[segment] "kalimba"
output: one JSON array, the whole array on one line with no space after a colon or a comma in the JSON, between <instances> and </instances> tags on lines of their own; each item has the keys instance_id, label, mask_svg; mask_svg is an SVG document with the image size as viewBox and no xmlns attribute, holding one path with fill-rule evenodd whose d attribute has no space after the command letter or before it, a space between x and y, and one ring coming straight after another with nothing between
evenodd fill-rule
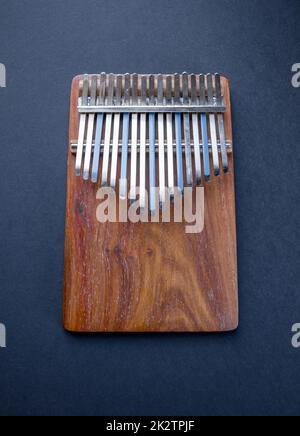
<instances>
[{"instance_id":1,"label":"kalimba","mask_svg":"<svg viewBox=\"0 0 300 436\"><path fill-rule=\"evenodd\" d=\"M75 332L217 332L234 330L238 324L238 305L234 174L229 80L218 74L198 74L146 75L130 74L120 75L102 74L77 76L72 83L71 98L65 250L65 270L63 313L65 329ZM192 199L199 188L204 195L204 207L200 210L205 220L200 232L188 232L186 222L174 218L178 198L187 203L186 191L191 192ZM117 220L99 219L97 212L104 189L108 203L117 202L111 207ZM140 219L132 221L124 218L124 212L134 205ZM170 209L168 221L161 218L166 207Z\"/></svg>"}]
</instances>

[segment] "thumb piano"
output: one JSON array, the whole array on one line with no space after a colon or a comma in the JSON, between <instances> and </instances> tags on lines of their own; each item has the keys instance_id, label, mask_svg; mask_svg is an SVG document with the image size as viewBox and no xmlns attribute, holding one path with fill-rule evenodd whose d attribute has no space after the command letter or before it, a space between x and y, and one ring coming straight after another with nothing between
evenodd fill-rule
<instances>
[{"instance_id":1,"label":"thumb piano","mask_svg":"<svg viewBox=\"0 0 300 436\"><path fill-rule=\"evenodd\" d=\"M95 75L81 75L73 80L71 94L66 217L63 317L65 329L72 332L220 332L235 330L238 324L238 304L234 169L229 81L219 74L119 75L102 73Z\"/></svg>"}]
</instances>

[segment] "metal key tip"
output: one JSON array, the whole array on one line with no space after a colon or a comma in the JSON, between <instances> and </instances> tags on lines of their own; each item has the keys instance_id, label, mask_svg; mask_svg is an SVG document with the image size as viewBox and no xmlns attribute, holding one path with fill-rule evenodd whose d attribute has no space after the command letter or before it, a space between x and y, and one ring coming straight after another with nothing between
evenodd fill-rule
<instances>
[{"instance_id":1,"label":"metal key tip","mask_svg":"<svg viewBox=\"0 0 300 436\"><path fill-rule=\"evenodd\" d=\"M120 195L120 199L122 200L126 200L127 198L127 179L120 179L119 187Z\"/></svg>"},{"instance_id":2,"label":"metal key tip","mask_svg":"<svg viewBox=\"0 0 300 436\"><path fill-rule=\"evenodd\" d=\"M97 183L98 179L98 173L94 171L92 171L91 179L92 183Z\"/></svg>"},{"instance_id":3,"label":"metal key tip","mask_svg":"<svg viewBox=\"0 0 300 436\"><path fill-rule=\"evenodd\" d=\"M83 176L83 180L88 181L89 179L89 173L88 172L84 172Z\"/></svg>"}]
</instances>

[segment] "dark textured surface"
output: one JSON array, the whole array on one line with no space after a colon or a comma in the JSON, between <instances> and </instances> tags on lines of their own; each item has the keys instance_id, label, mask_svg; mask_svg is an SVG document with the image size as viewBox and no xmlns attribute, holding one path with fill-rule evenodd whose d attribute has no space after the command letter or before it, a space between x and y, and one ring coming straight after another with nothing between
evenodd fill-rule
<instances>
[{"instance_id":1,"label":"dark textured surface","mask_svg":"<svg viewBox=\"0 0 300 436\"><path fill-rule=\"evenodd\" d=\"M0 321L7 325L8 349L0 349L0 414L195 414L299 414L300 352L291 347L291 325L300 321L299 184L300 90L291 88L291 65L300 61L300 2L296 0L211 0L207 1L145 0L51 0L0 0L0 61L7 66L8 88L0 90L0 195L2 207L0 226ZM240 299L240 327L237 333L224 335L134 336L75 336L65 333L61 326L61 294L63 270L64 219L69 96L71 80L78 73L103 71L122 72L220 71L231 77L237 188Z\"/></svg>"}]
</instances>

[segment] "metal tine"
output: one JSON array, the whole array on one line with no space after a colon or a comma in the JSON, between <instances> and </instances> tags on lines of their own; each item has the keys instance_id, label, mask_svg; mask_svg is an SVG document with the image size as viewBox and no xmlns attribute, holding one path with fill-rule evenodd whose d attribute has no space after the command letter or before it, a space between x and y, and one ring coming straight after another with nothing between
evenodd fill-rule
<instances>
[{"instance_id":1,"label":"metal tine","mask_svg":"<svg viewBox=\"0 0 300 436\"><path fill-rule=\"evenodd\" d=\"M99 170L100 159L101 143L102 139L103 119L103 113L99 113L97 116L96 126L95 139L95 144L93 157L92 170L92 175L91 179L93 183L97 183ZM102 73L100 77L100 82L99 97L98 101L99 105L103 105L104 103L106 88L106 74Z\"/></svg>"},{"instance_id":2,"label":"metal tine","mask_svg":"<svg viewBox=\"0 0 300 436\"><path fill-rule=\"evenodd\" d=\"M140 209L144 209L146 205L146 149L147 129L146 131L147 123L147 115L142 113L140 116ZM141 80L141 105L147 105L147 77L142 75Z\"/></svg>"},{"instance_id":3,"label":"metal tine","mask_svg":"<svg viewBox=\"0 0 300 436\"><path fill-rule=\"evenodd\" d=\"M88 115L88 122L87 137L85 155L84 164L83 179L88 181L90 172L90 167L92 151L92 147L94 130L95 114L93 113ZM91 107L96 105L97 85L97 76L93 76L92 79L91 84L90 103Z\"/></svg>"},{"instance_id":4,"label":"metal tine","mask_svg":"<svg viewBox=\"0 0 300 436\"><path fill-rule=\"evenodd\" d=\"M173 149L173 116L170 112L167 115L167 135L168 157L168 180L169 194L172 198L174 195L174 172ZM168 76L166 79L166 103L171 106L172 103L172 77Z\"/></svg>"},{"instance_id":5,"label":"metal tine","mask_svg":"<svg viewBox=\"0 0 300 436\"><path fill-rule=\"evenodd\" d=\"M102 177L101 186L107 186L108 176L109 160L111 140L112 122L112 114L107 114L106 117L105 133L104 142L103 164L102 171ZM108 81L108 88L107 105L113 105L114 89L114 75L110 73Z\"/></svg>"},{"instance_id":6,"label":"metal tine","mask_svg":"<svg viewBox=\"0 0 300 436\"><path fill-rule=\"evenodd\" d=\"M203 149L204 173L204 176L207 182L210 180L210 161L209 148L208 139L207 122L207 118L206 113L202 113L200 114L201 124L202 137ZM200 105L204 105L206 101L205 78L205 77L202 73L199 77L200 83Z\"/></svg>"},{"instance_id":7,"label":"metal tine","mask_svg":"<svg viewBox=\"0 0 300 436\"><path fill-rule=\"evenodd\" d=\"M158 114L158 132L159 154L159 195L160 203L162 206L165 202L165 148L164 125L164 114ZM163 105L164 101L163 76L158 74L158 84L157 82L158 90L158 96L157 101L158 105Z\"/></svg>"},{"instance_id":8,"label":"metal tine","mask_svg":"<svg viewBox=\"0 0 300 436\"><path fill-rule=\"evenodd\" d=\"M83 154L84 141L85 137L86 118L86 114L81 114L80 117L80 121L78 139L78 146L76 158L75 169L75 173L76 177L81 175L81 170ZM82 105L88 106L89 81L89 77L87 74L83 76L83 82L82 101Z\"/></svg>"},{"instance_id":9,"label":"metal tine","mask_svg":"<svg viewBox=\"0 0 300 436\"><path fill-rule=\"evenodd\" d=\"M181 112L175 114L175 119L176 141L176 154L177 176L177 184L179 192L183 193L184 189L183 174L182 148L182 140L181 117ZM180 78L179 74L175 74L174 95L174 100L175 104L181 104L180 85Z\"/></svg>"},{"instance_id":10,"label":"metal tine","mask_svg":"<svg viewBox=\"0 0 300 436\"><path fill-rule=\"evenodd\" d=\"M215 114L209 114L210 129L212 148L214 171L214 172L217 177L220 173L219 158L218 149L217 136L216 123ZM213 78L212 74L208 74L207 77L208 101L210 105L214 103L213 88Z\"/></svg>"},{"instance_id":11,"label":"metal tine","mask_svg":"<svg viewBox=\"0 0 300 436\"><path fill-rule=\"evenodd\" d=\"M197 114L193 113L192 116L193 135L194 145L195 171L196 169L196 181L197 185L201 185L201 178L202 174L201 167L201 154L200 150L199 127L199 123ZM191 100L192 104L197 104L197 86L196 75L192 73L191 78Z\"/></svg>"},{"instance_id":12,"label":"metal tine","mask_svg":"<svg viewBox=\"0 0 300 436\"><path fill-rule=\"evenodd\" d=\"M131 202L136 200L137 180L137 148L138 126L138 114L132 114L132 119L131 132L132 130L131 139L131 164L130 187L130 198L129 196ZM138 75L133 73L132 78L132 103L136 106L138 103Z\"/></svg>"},{"instance_id":13,"label":"metal tine","mask_svg":"<svg viewBox=\"0 0 300 436\"><path fill-rule=\"evenodd\" d=\"M224 173L227 173L229 169L228 157L227 152L226 142L226 138L224 122L224 118L223 114L219 113L217 116L220 139L221 148L222 160L222 164ZM220 74L216 73L215 75L215 79L216 97L217 104L222 104L222 97L221 78Z\"/></svg>"},{"instance_id":14,"label":"metal tine","mask_svg":"<svg viewBox=\"0 0 300 436\"><path fill-rule=\"evenodd\" d=\"M150 210L151 214L155 214L156 208L156 166L155 143L155 113L149 113L149 143L150 147L149 152L149 179L150 201ZM155 101L155 79L153 74L149 78L149 99L150 105L154 105Z\"/></svg>"},{"instance_id":15,"label":"metal tine","mask_svg":"<svg viewBox=\"0 0 300 436\"><path fill-rule=\"evenodd\" d=\"M120 113L114 114L113 133L113 142L112 153L111 168L110 185L114 190L116 187L117 167L119 147L120 117ZM115 101L115 105L121 105L122 89L122 75L118 75L116 78L116 86Z\"/></svg>"},{"instance_id":16,"label":"metal tine","mask_svg":"<svg viewBox=\"0 0 300 436\"><path fill-rule=\"evenodd\" d=\"M186 178L188 187L193 185L192 157L191 150L190 125L190 118L189 114L185 113L184 116L184 128L185 148L186 170ZM189 103L189 78L187 73L182 73L183 99L183 104L188 105Z\"/></svg>"},{"instance_id":17,"label":"metal tine","mask_svg":"<svg viewBox=\"0 0 300 436\"><path fill-rule=\"evenodd\" d=\"M130 118L129 113L123 113L123 123L122 142L122 146L121 169L121 173L119 185L120 185L120 198L124 200L127 198L127 172L128 154L128 150L129 130ZM130 74L126 73L125 76L124 100L124 105L130 105L130 90L131 86L130 81Z\"/></svg>"}]
</instances>

